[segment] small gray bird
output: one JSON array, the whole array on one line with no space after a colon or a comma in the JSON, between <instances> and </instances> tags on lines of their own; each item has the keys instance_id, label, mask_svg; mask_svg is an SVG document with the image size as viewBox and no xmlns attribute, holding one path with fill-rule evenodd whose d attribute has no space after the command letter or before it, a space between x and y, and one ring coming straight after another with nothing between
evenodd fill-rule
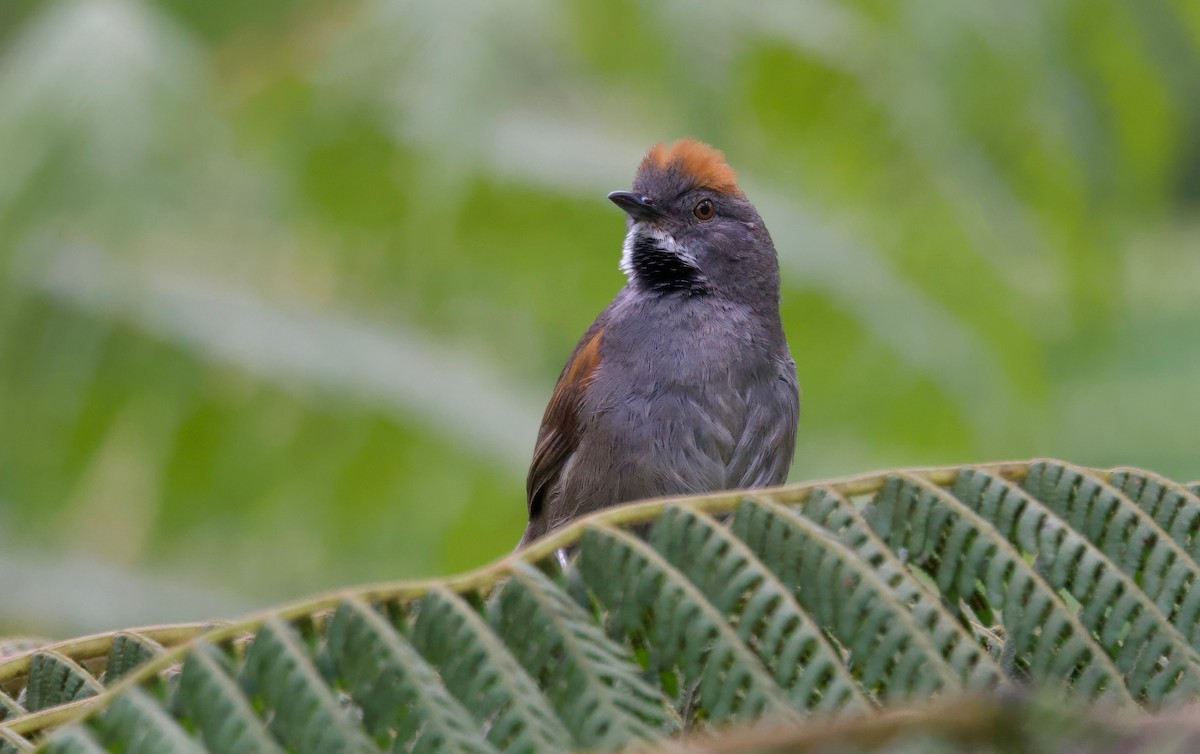
<instances>
[{"instance_id":1,"label":"small gray bird","mask_svg":"<svg viewBox=\"0 0 1200 754\"><path fill-rule=\"evenodd\" d=\"M631 191L615 191L608 197L629 215L620 268L628 276L626 285L588 328L562 371L543 417L527 481L528 523L520 547L576 517L623 502L652 497L774 485L784 482L793 457L800 395L779 312L780 285L776 250L758 212L742 193L721 152L693 139L682 139L668 146L654 145L640 164Z\"/></svg>"}]
</instances>

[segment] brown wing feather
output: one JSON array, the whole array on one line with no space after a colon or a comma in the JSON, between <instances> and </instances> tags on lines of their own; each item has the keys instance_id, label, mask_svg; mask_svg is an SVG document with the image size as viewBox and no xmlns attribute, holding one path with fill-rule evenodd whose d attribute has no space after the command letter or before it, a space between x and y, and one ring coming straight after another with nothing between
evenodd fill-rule
<instances>
[{"instance_id":1,"label":"brown wing feather","mask_svg":"<svg viewBox=\"0 0 1200 754\"><path fill-rule=\"evenodd\" d=\"M598 321L585 333L563 369L544 414L527 479L527 501L530 522L542 513L546 500L556 485L568 460L579 444L581 427L579 414L584 393L601 361L600 348L604 326Z\"/></svg>"}]
</instances>

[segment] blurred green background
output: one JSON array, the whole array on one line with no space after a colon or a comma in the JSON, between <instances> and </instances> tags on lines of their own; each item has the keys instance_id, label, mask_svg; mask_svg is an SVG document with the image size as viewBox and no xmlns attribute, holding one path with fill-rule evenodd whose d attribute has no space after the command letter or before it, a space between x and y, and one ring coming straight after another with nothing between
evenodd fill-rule
<instances>
[{"instance_id":1,"label":"blurred green background","mask_svg":"<svg viewBox=\"0 0 1200 754\"><path fill-rule=\"evenodd\" d=\"M784 271L783 312L805 399L794 481L890 467L1051 455L1090 465L1137 464L1187 480L1200 476L1200 10L1195 0L630 2L617 0L246 2L239 0L6 0L0 7L0 629L61 636L152 621L229 617L281 600L352 582L449 574L509 552L524 526L523 478L543 404L574 341L616 291L623 218L604 193L628 186L640 157L652 142L693 134L724 149L774 235Z\"/></svg>"}]
</instances>

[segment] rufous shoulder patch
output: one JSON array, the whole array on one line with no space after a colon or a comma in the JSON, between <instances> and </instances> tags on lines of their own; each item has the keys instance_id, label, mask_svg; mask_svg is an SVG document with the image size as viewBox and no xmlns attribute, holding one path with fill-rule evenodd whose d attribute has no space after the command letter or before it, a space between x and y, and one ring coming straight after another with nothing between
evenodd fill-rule
<instances>
[{"instance_id":1,"label":"rufous shoulder patch","mask_svg":"<svg viewBox=\"0 0 1200 754\"><path fill-rule=\"evenodd\" d=\"M722 152L703 142L692 138L682 138L668 145L661 143L656 144L649 150L639 169L639 173L651 165L661 170L674 169L694 179L696 184L723 193L740 194L741 191L736 182L736 174L726 161Z\"/></svg>"},{"instance_id":2,"label":"rufous shoulder patch","mask_svg":"<svg viewBox=\"0 0 1200 754\"><path fill-rule=\"evenodd\" d=\"M563 383L567 385L574 385L578 383L584 383L589 380L601 361L599 349L604 330L602 326L585 342L580 344L565 372Z\"/></svg>"}]
</instances>

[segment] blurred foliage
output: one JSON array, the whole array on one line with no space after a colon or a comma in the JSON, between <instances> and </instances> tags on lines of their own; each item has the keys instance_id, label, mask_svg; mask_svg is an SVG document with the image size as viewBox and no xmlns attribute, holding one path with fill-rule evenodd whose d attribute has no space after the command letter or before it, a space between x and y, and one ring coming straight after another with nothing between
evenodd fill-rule
<instances>
[{"instance_id":1,"label":"blurred foliage","mask_svg":"<svg viewBox=\"0 0 1200 754\"><path fill-rule=\"evenodd\" d=\"M774 234L784 273L784 317L805 397L794 479L890 466L1055 454L1088 464L1133 463L1181 478L1197 476L1200 401L1200 5L1186 0L1062 0L1056 3L853 2L645 3L598 0L263 2L220 0L9 0L0 9L0 566L7 583L0 627L60 634L154 620L203 618L342 583L453 572L501 555L517 541L525 515L522 479L545 397L574 341L623 282L616 268L623 221L603 192L625 186L650 143L692 134L723 148ZM114 610L50 615L39 606L74 589ZM145 579L182 598L146 600Z\"/></svg>"},{"instance_id":2,"label":"blurred foliage","mask_svg":"<svg viewBox=\"0 0 1200 754\"><path fill-rule=\"evenodd\" d=\"M1111 710L1091 710L1032 694L1014 694L997 698L963 698L934 705L914 705L883 714L847 716L837 720L808 721L789 725L733 727L711 736L698 735L645 750L640 754L1016 754L1181 754L1195 750L1200 740L1200 720L1195 709L1153 716L1116 714Z\"/></svg>"}]
</instances>

